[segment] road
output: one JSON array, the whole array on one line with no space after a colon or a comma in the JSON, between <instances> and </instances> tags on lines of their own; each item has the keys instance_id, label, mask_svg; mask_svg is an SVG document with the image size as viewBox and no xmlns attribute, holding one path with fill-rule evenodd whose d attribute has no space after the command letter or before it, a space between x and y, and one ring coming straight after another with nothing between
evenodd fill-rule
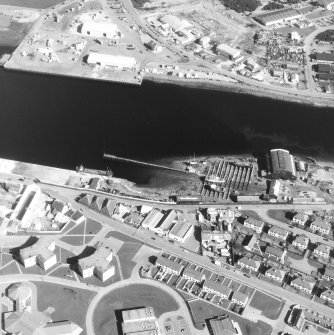
<instances>
[{"instance_id":1,"label":"road","mask_svg":"<svg viewBox=\"0 0 334 335\"><path fill-rule=\"evenodd\" d=\"M159 237L152 232L142 228L136 229L104 216L79 204L74 204L77 208L81 209L86 217L89 217L99 222L107 227L111 227L116 230L121 232L127 236L131 236L147 244L177 256L200 266L201 267L205 267L211 271L227 276L246 285L251 286L256 289L261 290L267 293L275 295L286 300L288 304L299 304L312 310L316 307L317 312L331 318L333 317L333 310L325 305L315 303L309 299L297 294L271 284L254 277L246 278L240 273L236 272L232 269L226 269L211 263L209 259L203 256L190 252L186 252L181 247L170 243L164 239ZM74 199L75 197L72 190L67 190L65 187L59 196L65 200Z\"/></svg>"}]
</instances>

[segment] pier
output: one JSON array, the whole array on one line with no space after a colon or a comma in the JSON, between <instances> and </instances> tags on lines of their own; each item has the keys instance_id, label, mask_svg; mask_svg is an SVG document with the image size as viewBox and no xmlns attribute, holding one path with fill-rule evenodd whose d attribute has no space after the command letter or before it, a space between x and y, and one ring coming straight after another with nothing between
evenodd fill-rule
<instances>
[{"instance_id":1,"label":"pier","mask_svg":"<svg viewBox=\"0 0 334 335\"><path fill-rule=\"evenodd\" d=\"M114 155L106 154L104 154L103 157L105 159L123 162L137 165L150 168L163 170L180 173L199 178L200 177L198 174L191 172L179 169L156 164L153 163L140 161L128 158L119 157Z\"/></svg>"}]
</instances>

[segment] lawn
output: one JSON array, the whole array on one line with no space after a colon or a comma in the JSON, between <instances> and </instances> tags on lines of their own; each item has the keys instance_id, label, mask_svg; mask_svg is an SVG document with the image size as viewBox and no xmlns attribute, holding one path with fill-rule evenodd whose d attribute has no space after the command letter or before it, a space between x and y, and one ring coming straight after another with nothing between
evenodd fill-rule
<instances>
[{"instance_id":1,"label":"lawn","mask_svg":"<svg viewBox=\"0 0 334 335\"><path fill-rule=\"evenodd\" d=\"M257 309L261 311L264 316L272 320L276 320L279 316L284 305L284 301L275 298L263 293L259 291L256 291L249 305L250 306Z\"/></svg>"},{"instance_id":2,"label":"lawn","mask_svg":"<svg viewBox=\"0 0 334 335\"><path fill-rule=\"evenodd\" d=\"M239 325L241 329L243 335L269 335L272 331L272 327L268 324L261 322L255 323L223 309L216 307L209 303L200 300L196 300L188 303L191 309L194 319L196 323L203 323L207 319L208 319L225 314L230 316L232 320L235 320Z\"/></svg>"},{"instance_id":3,"label":"lawn","mask_svg":"<svg viewBox=\"0 0 334 335\"><path fill-rule=\"evenodd\" d=\"M69 287L52 283L40 282L33 282L37 287L37 304L38 310L43 311L52 306L55 310L51 315L52 321L66 320L70 320L78 324L81 328L85 329L86 314L89 304L93 297L94 293L84 290ZM86 334L85 330L81 335Z\"/></svg>"},{"instance_id":4,"label":"lawn","mask_svg":"<svg viewBox=\"0 0 334 335\"><path fill-rule=\"evenodd\" d=\"M94 327L96 335L118 335L119 325L117 321L121 321L121 310L131 308L152 306L157 317L158 317L164 313L172 311L176 311L179 307L178 303L167 293L160 289L149 285L136 284L117 289L111 292L102 299L97 306L94 312Z\"/></svg>"},{"instance_id":5,"label":"lawn","mask_svg":"<svg viewBox=\"0 0 334 335\"><path fill-rule=\"evenodd\" d=\"M133 257L137 254L142 245L141 244L129 243L124 243L117 253L118 258L119 258L121 269L124 279L127 279L131 277L132 271L136 264L136 263L132 261Z\"/></svg>"},{"instance_id":6,"label":"lawn","mask_svg":"<svg viewBox=\"0 0 334 335\"><path fill-rule=\"evenodd\" d=\"M241 210L243 211L239 211L241 212L247 216L251 217L255 219L262 220L260 216L254 211L250 210Z\"/></svg>"},{"instance_id":7,"label":"lawn","mask_svg":"<svg viewBox=\"0 0 334 335\"><path fill-rule=\"evenodd\" d=\"M271 218L276 220L287 224L291 224L291 219L290 221L287 217L286 219L286 211L280 210L269 210L268 212L268 216Z\"/></svg>"}]
</instances>

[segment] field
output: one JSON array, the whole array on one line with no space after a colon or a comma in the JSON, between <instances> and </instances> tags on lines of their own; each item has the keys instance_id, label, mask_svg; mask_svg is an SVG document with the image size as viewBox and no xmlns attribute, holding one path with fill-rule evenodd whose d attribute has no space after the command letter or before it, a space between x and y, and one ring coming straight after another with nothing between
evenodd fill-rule
<instances>
[{"instance_id":1,"label":"field","mask_svg":"<svg viewBox=\"0 0 334 335\"><path fill-rule=\"evenodd\" d=\"M59 285L53 283L51 284L43 282L33 282L37 287L37 302L38 310L43 311L50 307L56 308L51 317L53 321L66 320L70 320L78 324L81 328L85 329L85 324L86 312L90 302L95 294L88 291ZM81 334L82 335L86 334L84 330Z\"/></svg>"},{"instance_id":2,"label":"field","mask_svg":"<svg viewBox=\"0 0 334 335\"><path fill-rule=\"evenodd\" d=\"M136 263L132 261L133 257L137 254L142 245L141 244L129 243L124 243L117 253L118 258L119 258L121 269L124 279L127 279L131 277L132 271L136 264Z\"/></svg>"},{"instance_id":3,"label":"field","mask_svg":"<svg viewBox=\"0 0 334 335\"><path fill-rule=\"evenodd\" d=\"M269 210L268 212L268 216L271 218L284 223L290 224L291 222L292 221L287 218L286 217L286 212L281 210Z\"/></svg>"},{"instance_id":4,"label":"field","mask_svg":"<svg viewBox=\"0 0 334 335\"><path fill-rule=\"evenodd\" d=\"M178 310L179 306L175 300L171 296L161 289L149 285L136 284L128 286L113 291L102 299L97 306L94 312L94 327L96 335L118 335L119 326L121 325L116 321L120 319L121 314L120 310L124 309L147 306L152 306L157 317L166 312Z\"/></svg>"},{"instance_id":5,"label":"field","mask_svg":"<svg viewBox=\"0 0 334 335\"><path fill-rule=\"evenodd\" d=\"M279 316L284 305L284 302L281 300L279 300L263 293L259 291L256 291L249 305L259 310L261 310L263 315L268 318L272 320L276 320Z\"/></svg>"},{"instance_id":6,"label":"field","mask_svg":"<svg viewBox=\"0 0 334 335\"><path fill-rule=\"evenodd\" d=\"M239 324L243 335L268 335L272 333L272 328L270 325L263 322L254 323L228 311L219 308L203 301L197 300L189 303L193 316L195 323L203 323L207 319L213 318L213 317L225 314L228 315Z\"/></svg>"}]
</instances>

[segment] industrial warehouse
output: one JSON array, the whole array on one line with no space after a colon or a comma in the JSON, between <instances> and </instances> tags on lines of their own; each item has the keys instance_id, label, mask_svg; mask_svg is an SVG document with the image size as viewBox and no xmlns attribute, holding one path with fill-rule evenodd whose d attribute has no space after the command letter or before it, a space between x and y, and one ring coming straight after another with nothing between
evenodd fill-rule
<instances>
[{"instance_id":1,"label":"industrial warehouse","mask_svg":"<svg viewBox=\"0 0 334 335\"><path fill-rule=\"evenodd\" d=\"M267 175L269 178L280 179L290 179L292 180L296 179L296 170L294 158L287 150L281 149L272 149L266 156L266 163Z\"/></svg>"},{"instance_id":2,"label":"industrial warehouse","mask_svg":"<svg viewBox=\"0 0 334 335\"><path fill-rule=\"evenodd\" d=\"M131 57L127 57L119 55L112 55L108 54L96 53L93 52L88 55L87 60L87 64L103 67L101 68L110 68L120 70L129 70L134 69L136 65L136 61L135 59Z\"/></svg>"},{"instance_id":3,"label":"industrial warehouse","mask_svg":"<svg viewBox=\"0 0 334 335\"><path fill-rule=\"evenodd\" d=\"M298 19L302 17L302 15L296 10L292 8L285 8L285 9L274 11L253 16L253 19L266 26L270 26L273 25L287 21L290 21Z\"/></svg>"}]
</instances>

